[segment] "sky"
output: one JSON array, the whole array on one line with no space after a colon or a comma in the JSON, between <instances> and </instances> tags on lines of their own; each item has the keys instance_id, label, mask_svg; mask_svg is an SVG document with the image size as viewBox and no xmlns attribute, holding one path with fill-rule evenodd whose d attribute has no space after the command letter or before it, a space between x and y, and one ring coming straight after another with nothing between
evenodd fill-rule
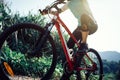
<instances>
[{"instance_id":1,"label":"sky","mask_svg":"<svg viewBox=\"0 0 120 80\"><path fill-rule=\"evenodd\" d=\"M120 0L88 0L89 5L96 20L98 25L98 31L91 35L90 34L87 41L90 48L93 48L97 50L98 51L115 51L120 52L120 35L119 37L120 31ZM43 9L48 5L54 1L55 0L6 0L10 7L12 11L12 13L14 13L18 12L22 15L26 15L30 12L29 11L33 13L34 14L38 14L38 9ZM70 29L72 32L77 26L77 21L70 11L71 10L68 10L59 15L61 18Z\"/></svg>"}]
</instances>

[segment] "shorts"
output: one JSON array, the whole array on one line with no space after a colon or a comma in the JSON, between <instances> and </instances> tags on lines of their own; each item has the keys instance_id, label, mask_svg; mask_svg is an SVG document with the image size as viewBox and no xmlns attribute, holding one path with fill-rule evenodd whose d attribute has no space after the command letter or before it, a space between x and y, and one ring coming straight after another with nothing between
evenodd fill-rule
<instances>
[{"instance_id":1,"label":"shorts","mask_svg":"<svg viewBox=\"0 0 120 80\"><path fill-rule=\"evenodd\" d=\"M98 26L94 19L91 19L93 18L85 14L83 14L80 19L81 22L81 26L79 26L82 31L82 25L85 24L87 25L89 33L89 35L95 33L97 31L98 27Z\"/></svg>"}]
</instances>

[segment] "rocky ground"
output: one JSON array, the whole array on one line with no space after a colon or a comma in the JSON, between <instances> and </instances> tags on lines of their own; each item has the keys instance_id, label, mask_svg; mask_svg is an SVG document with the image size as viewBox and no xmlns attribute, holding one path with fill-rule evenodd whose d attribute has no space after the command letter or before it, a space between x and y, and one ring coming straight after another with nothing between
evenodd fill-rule
<instances>
[{"instance_id":1,"label":"rocky ground","mask_svg":"<svg viewBox=\"0 0 120 80\"><path fill-rule=\"evenodd\" d=\"M30 77L22 76L16 76L14 77L15 78L11 77L10 76L11 80L40 80L40 78L36 78L36 79Z\"/></svg>"}]
</instances>

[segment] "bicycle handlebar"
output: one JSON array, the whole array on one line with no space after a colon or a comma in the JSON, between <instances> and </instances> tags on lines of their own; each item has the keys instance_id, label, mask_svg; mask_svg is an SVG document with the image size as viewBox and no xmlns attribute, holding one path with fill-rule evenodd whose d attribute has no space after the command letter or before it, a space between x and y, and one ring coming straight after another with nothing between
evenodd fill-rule
<instances>
[{"instance_id":1,"label":"bicycle handlebar","mask_svg":"<svg viewBox=\"0 0 120 80\"><path fill-rule=\"evenodd\" d=\"M64 3L62 4L66 3L65 0L57 0L55 1L48 7L47 7L44 9L43 10L39 9L39 10L42 15L47 14L48 14L51 9L54 8L56 9L59 14L61 11L60 7L59 9L57 5L60 4Z\"/></svg>"}]
</instances>

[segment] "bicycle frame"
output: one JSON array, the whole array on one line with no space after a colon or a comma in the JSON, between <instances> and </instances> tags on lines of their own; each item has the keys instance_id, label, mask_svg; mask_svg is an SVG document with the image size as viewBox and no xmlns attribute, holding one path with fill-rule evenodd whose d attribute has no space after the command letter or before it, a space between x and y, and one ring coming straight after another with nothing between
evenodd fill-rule
<instances>
[{"instance_id":1,"label":"bicycle frame","mask_svg":"<svg viewBox=\"0 0 120 80\"><path fill-rule=\"evenodd\" d=\"M67 27L61 19L60 20L59 14L54 15L57 16L51 20L55 23L55 26L58 32L62 46L66 57L67 63L68 61L69 69L72 71L74 68L74 64L72 63L74 63L70 56L70 53L69 53L67 45L62 33L60 24L61 24L63 28L67 31L70 36L74 41L78 48L80 47L79 43L78 42L74 36ZM93 68L81 68L79 66L76 70L80 71L81 70L93 70L94 67L96 67L94 63L91 59L87 54L85 54L88 58L93 64Z\"/></svg>"},{"instance_id":2,"label":"bicycle frame","mask_svg":"<svg viewBox=\"0 0 120 80\"><path fill-rule=\"evenodd\" d=\"M59 23L61 24L68 33L72 38L75 42L75 44L76 42L79 47L79 44L78 44L76 39L75 38L72 34L67 27L60 18L58 14L56 14L57 18L57 21L55 23L56 28L60 37L61 43L66 57L66 59L69 65L70 70L73 70L73 66L70 56L70 52L69 54L68 48L66 44L65 40L62 34Z\"/></svg>"}]
</instances>

